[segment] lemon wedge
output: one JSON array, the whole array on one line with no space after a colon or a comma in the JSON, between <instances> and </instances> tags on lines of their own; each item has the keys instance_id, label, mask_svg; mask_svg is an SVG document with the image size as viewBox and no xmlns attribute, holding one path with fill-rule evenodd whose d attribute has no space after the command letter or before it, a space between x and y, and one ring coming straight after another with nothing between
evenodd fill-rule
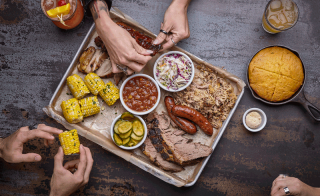
<instances>
[{"instance_id":1,"label":"lemon wedge","mask_svg":"<svg viewBox=\"0 0 320 196\"><path fill-rule=\"evenodd\" d=\"M51 9L47 11L47 15L52 18L62 15L66 15L69 14L70 10L71 6L70 8L70 3L67 4L59 7L57 7L53 9Z\"/></svg>"}]
</instances>

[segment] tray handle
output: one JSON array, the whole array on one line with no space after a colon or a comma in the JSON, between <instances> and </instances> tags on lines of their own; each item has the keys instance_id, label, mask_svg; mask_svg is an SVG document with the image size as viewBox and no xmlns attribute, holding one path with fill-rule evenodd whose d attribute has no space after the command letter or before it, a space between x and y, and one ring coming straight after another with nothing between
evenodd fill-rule
<instances>
[{"instance_id":1,"label":"tray handle","mask_svg":"<svg viewBox=\"0 0 320 196\"><path fill-rule=\"evenodd\" d=\"M301 92L295 99L294 101L299 103L303 105L303 106L314 119L315 120L319 122L320 122L320 109L319 109L307 100L305 96L304 92Z\"/></svg>"}]
</instances>

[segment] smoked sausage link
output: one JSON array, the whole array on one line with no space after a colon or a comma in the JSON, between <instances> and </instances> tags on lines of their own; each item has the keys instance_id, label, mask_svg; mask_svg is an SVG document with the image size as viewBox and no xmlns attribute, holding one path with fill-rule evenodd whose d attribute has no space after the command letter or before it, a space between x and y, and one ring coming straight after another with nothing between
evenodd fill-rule
<instances>
[{"instance_id":1,"label":"smoked sausage link","mask_svg":"<svg viewBox=\"0 0 320 196\"><path fill-rule=\"evenodd\" d=\"M173 107L171 111L173 115L191 120L192 121L198 125L206 134L211 136L213 133L213 128L209 121L200 113L196 110L186 106L177 105L173 106Z\"/></svg>"},{"instance_id":2,"label":"smoked sausage link","mask_svg":"<svg viewBox=\"0 0 320 196\"><path fill-rule=\"evenodd\" d=\"M165 103L167 110L168 113L172 121L183 130L188 133L191 134L195 134L197 131L197 129L195 125L191 122L187 120L176 116L172 114L171 110L174 105L175 107L174 99L172 97L168 96L166 96L165 99Z\"/></svg>"}]
</instances>

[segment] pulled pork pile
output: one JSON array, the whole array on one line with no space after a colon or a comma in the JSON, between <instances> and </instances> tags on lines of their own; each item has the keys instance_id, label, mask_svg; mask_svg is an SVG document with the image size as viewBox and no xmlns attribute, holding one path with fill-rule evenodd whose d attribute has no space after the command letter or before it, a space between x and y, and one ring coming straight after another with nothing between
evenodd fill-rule
<instances>
[{"instance_id":1,"label":"pulled pork pile","mask_svg":"<svg viewBox=\"0 0 320 196\"><path fill-rule=\"evenodd\" d=\"M195 109L205 116L211 123L214 128L219 129L222 125L223 122L227 117L230 111L233 107L236 101L237 97L233 91L232 85L225 79L221 77L213 70L202 65L197 67L199 70L199 72L195 74L193 81L189 87L184 90L174 94L175 101L177 105L184 105Z\"/></svg>"}]
</instances>

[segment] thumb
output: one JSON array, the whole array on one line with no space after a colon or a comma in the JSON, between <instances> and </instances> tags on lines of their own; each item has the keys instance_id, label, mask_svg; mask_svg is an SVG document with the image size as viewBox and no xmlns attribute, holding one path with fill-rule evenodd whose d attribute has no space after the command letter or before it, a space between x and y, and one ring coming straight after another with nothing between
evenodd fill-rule
<instances>
[{"instance_id":1,"label":"thumb","mask_svg":"<svg viewBox=\"0 0 320 196\"><path fill-rule=\"evenodd\" d=\"M154 52L151 50L147 50L142 47L137 43L134 41L133 46L137 53L141 54L142 55L148 56Z\"/></svg>"},{"instance_id":2,"label":"thumb","mask_svg":"<svg viewBox=\"0 0 320 196\"><path fill-rule=\"evenodd\" d=\"M158 45L160 44L166 39L167 35L162 32L161 31L153 42L154 45ZM168 27L165 26L165 24L161 23L161 29L169 33L169 31L170 31Z\"/></svg>"},{"instance_id":3,"label":"thumb","mask_svg":"<svg viewBox=\"0 0 320 196\"><path fill-rule=\"evenodd\" d=\"M41 161L42 157L38 154L34 153L29 153L25 154L18 155L20 156L18 158L17 156L17 161L20 162L36 162Z\"/></svg>"},{"instance_id":4,"label":"thumb","mask_svg":"<svg viewBox=\"0 0 320 196\"><path fill-rule=\"evenodd\" d=\"M63 163L64 155L62 148L63 147L59 147L58 151L54 158L54 169L57 169L63 167Z\"/></svg>"}]
</instances>

